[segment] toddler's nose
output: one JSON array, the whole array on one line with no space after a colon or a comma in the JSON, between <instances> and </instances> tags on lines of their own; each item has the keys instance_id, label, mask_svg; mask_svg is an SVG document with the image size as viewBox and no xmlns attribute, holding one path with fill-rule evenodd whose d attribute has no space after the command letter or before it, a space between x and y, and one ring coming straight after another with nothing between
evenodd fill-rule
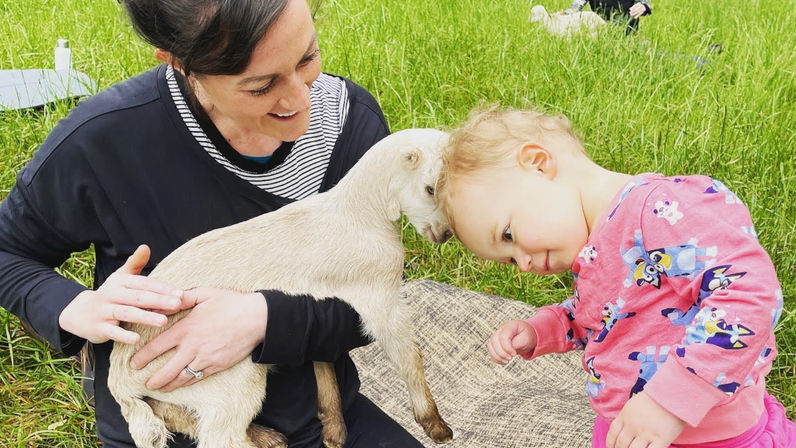
<instances>
[{"instance_id":1,"label":"toddler's nose","mask_svg":"<svg viewBox=\"0 0 796 448\"><path fill-rule=\"evenodd\" d=\"M518 254L513 257L519 270L522 272L529 272L532 270L532 266L531 259L530 255L524 254Z\"/></svg>"}]
</instances>

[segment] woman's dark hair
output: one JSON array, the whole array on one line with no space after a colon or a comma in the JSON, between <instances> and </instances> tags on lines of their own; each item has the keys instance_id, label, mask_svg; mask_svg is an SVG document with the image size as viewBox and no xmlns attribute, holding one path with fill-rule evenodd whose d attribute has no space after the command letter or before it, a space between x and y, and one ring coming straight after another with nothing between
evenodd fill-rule
<instances>
[{"instance_id":1,"label":"woman's dark hair","mask_svg":"<svg viewBox=\"0 0 796 448\"><path fill-rule=\"evenodd\" d=\"M136 31L146 42L171 54L186 76L192 73L199 75L232 75L242 73L248 65L255 47L285 9L289 0L120 0L124 5Z\"/></svg>"}]
</instances>

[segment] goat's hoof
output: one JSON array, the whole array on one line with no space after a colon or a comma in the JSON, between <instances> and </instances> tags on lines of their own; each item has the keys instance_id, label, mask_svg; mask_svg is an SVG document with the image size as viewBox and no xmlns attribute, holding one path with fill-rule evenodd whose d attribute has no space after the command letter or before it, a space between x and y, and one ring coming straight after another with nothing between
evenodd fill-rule
<instances>
[{"instance_id":1,"label":"goat's hoof","mask_svg":"<svg viewBox=\"0 0 796 448\"><path fill-rule=\"evenodd\" d=\"M453 431L441 418L430 421L427 421L423 426L427 434L434 442L442 444L451 442L453 439Z\"/></svg>"},{"instance_id":2,"label":"goat's hoof","mask_svg":"<svg viewBox=\"0 0 796 448\"><path fill-rule=\"evenodd\" d=\"M247 430L247 434L257 448L287 448L287 439L285 435L271 428L266 427L254 424L251 424Z\"/></svg>"},{"instance_id":3,"label":"goat's hoof","mask_svg":"<svg viewBox=\"0 0 796 448\"><path fill-rule=\"evenodd\" d=\"M344 445L347 438L347 430L344 424L329 424L328 422L323 425L322 435L323 433L323 443L326 448L342 448Z\"/></svg>"}]
</instances>

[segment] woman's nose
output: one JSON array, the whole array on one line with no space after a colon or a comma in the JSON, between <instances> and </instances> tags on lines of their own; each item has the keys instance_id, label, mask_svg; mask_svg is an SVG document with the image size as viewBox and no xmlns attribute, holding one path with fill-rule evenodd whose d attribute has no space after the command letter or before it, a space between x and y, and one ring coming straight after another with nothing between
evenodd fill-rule
<instances>
[{"instance_id":1,"label":"woman's nose","mask_svg":"<svg viewBox=\"0 0 796 448\"><path fill-rule=\"evenodd\" d=\"M300 111L309 108L310 104L310 88L311 82L307 83L302 79L301 74L296 72L289 78L280 102L280 107L288 111Z\"/></svg>"}]
</instances>

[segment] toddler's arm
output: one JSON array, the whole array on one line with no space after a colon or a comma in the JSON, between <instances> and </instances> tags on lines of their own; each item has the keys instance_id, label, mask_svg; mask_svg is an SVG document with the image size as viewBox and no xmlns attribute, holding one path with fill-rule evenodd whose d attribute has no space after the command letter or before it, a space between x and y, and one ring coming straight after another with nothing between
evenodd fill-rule
<instances>
[{"instance_id":1,"label":"toddler's arm","mask_svg":"<svg viewBox=\"0 0 796 448\"><path fill-rule=\"evenodd\" d=\"M644 247L650 262L663 268L659 281L670 283L677 295L658 310L664 319L660 324L683 328L684 337L669 353L668 357L644 388L649 397L692 426L697 426L708 412L731 396L736 396L748 387L763 388L765 376L776 354L776 344L773 331L782 309L782 292L769 256L756 240L748 211L739 198L719 182L700 176L682 180L684 187L675 186L659 187L650 193L640 221ZM648 284L642 283L640 287L653 288Z\"/></svg>"},{"instance_id":2,"label":"toddler's arm","mask_svg":"<svg viewBox=\"0 0 796 448\"><path fill-rule=\"evenodd\" d=\"M571 297L560 304L552 305L539 308L534 316L526 321L534 330L537 338L534 348L521 356L527 360L549 353L564 353L576 349L583 348L588 340L591 331L579 326L575 321L574 308L575 298Z\"/></svg>"}]
</instances>

